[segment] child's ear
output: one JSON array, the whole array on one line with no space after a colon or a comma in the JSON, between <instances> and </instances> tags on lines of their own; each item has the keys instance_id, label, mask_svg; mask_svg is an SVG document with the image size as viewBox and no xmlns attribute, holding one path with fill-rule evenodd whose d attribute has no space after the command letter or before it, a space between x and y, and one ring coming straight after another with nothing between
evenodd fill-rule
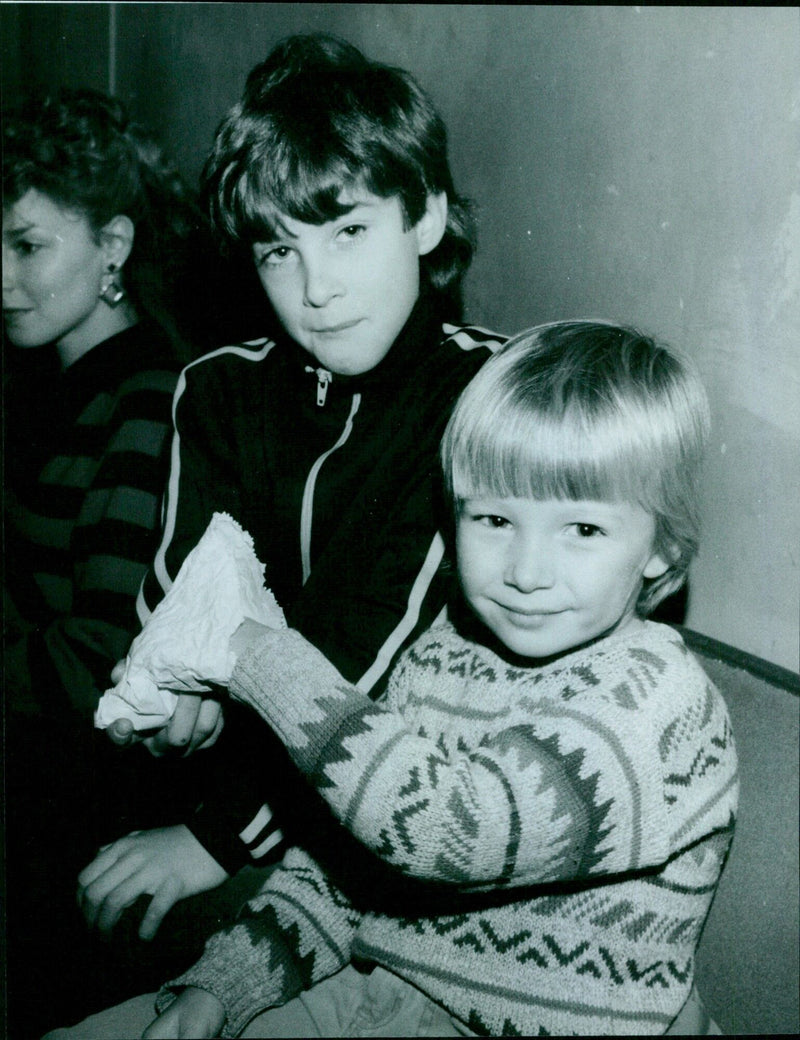
<instances>
[{"instance_id":1,"label":"child's ear","mask_svg":"<svg viewBox=\"0 0 800 1040\"><path fill-rule=\"evenodd\" d=\"M649 559L646 564L643 573L643 577L649 579L653 579L663 576L672 564L665 560L663 556L655 552Z\"/></svg>"},{"instance_id":2,"label":"child's ear","mask_svg":"<svg viewBox=\"0 0 800 1040\"><path fill-rule=\"evenodd\" d=\"M413 229L417 237L419 256L432 252L440 242L444 234L446 228L448 212L448 202L446 192L439 193L428 193L425 211Z\"/></svg>"},{"instance_id":3,"label":"child's ear","mask_svg":"<svg viewBox=\"0 0 800 1040\"><path fill-rule=\"evenodd\" d=\"M130 254L133 244L135 231L133 223L129 217L123 214L119 214L111 219L100 231L100 242L108 263L116 265L117 269L122 267Z\"/></svg>"}]
</instances>

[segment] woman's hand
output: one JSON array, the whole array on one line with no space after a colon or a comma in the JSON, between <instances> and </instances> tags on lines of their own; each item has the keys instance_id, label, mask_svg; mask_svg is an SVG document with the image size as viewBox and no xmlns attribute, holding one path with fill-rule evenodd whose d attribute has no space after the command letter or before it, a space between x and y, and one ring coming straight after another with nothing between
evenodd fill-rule
<instances>
[{"instance_id":1,"label":"woman's hand","mask_svg":"<svg viewBox=\"0 0 800 1040\"><path fill-rule=\"evenodd\" d=\"M224 1023L225 1011L221 1001L211 993L195 987L187 987L165 1011L149 1025L143 1034L144 1040L205 1040L217 1037Z\"/></svg>"}]
</instances>

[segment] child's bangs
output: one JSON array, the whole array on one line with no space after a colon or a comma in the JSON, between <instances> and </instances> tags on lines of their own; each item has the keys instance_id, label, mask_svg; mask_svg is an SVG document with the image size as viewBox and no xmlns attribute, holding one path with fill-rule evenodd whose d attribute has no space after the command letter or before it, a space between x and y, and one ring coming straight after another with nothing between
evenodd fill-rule
<instances>
[{"instance_id":1,"label":"child's bangs","mask_svg":"<svg viewBox=\"0 0 800 1040\"><path fill-rule=\"evenodd\" d=\"M356 192L364 180L343 158L305 155L284 149L276 160L251 165L250 170L242 176L236 188L239 226L243 237L251 241L270 241L282 236L281 219L286 216L302 222L317 225L336 219L350 211L352 204L340 201L343 192Z\"/></svg>"},{"instance_id":2,"label":"child's bangs","mask_svg":"<svg viewBox=\"0 0 800 1040\"><path fill-rule=\"evenodd\" d=\"M470 436L459 440L454 447L452 462L452 489L455 498L482 497L619 501L637 501L650 510L658 490L653 486L652 444L646 445L635 430L623 427L612 418L587 424L581 416L573 414L541 414L533 416L528 412L516 411L506 403L501 414L483 416Z\"/></svg>"}]
</instances>

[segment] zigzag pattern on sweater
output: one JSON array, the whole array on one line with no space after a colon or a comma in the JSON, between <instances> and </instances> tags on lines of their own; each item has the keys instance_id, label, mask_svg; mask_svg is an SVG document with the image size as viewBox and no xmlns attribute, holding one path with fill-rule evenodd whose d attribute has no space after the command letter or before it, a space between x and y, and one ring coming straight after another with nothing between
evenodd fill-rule
<instances>
[{"instance_id":1,"label":"zigzag pattern on sweater","mask_svg":"<svg viewBox=\"0 0 800 1040\"><path fill-rule=\"evenodd\" d=\"M562 945L555 934L547 932L536 934L529 928L515 928L502 935L493 920L485 916L464 914L443 918L397 919L399 930L411 929L421 936L433 934L440 939L447 939L454 949L462 954L462 969L468 977L470 961L463 961L463 953L507 957L521 965L532 962L541 970L568 969L578 977L588 975L611 982L616 986L624 986L632 982L641 982L646 986L668 988L675 983L684 984L693 969L693 955L677 960L661 958L641 963L635 957L615 955L610 946L583 940L570 947Z\"/></svg>"}]
</instances>

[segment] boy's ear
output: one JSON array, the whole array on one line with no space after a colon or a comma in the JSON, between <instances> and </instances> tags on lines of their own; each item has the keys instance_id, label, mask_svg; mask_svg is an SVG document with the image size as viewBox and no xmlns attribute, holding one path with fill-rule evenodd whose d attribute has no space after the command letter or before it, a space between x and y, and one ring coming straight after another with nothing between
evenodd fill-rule
<instances>
[{"instance_id":1,"label":"boy's ear","mask_svg":"<svg viewBox=\"0 0 800 1040\"><path fill-rule=\"evenodd\" d=\"M115 264L119 269L123 266L130 254L133 245L135 230L134 225L130 218L122 213L111 219L100 231L100 240L103 251L109 264Z\"/></svg>"},{"instance_id":2,"label":"boy's ear","mask_svg":"<svg viewBox=\"0 0 800 1040\"><path fill-rule=\"evenodd\" d=\"M643 573L643 577L649 579L653 579L663 576L672 564L667 561L659 553L654 553L649 559L645 566Z\"/></svg>"},{"instance_id":3,"label":"boy's ear","mask_svg":"<svg viewBox=\"0 0 800 1040\"><path fill-rule=\"evenodd\" d=\"M438 193L428 193L425 211L413 229L417 237L419 256L432 252L440 242L444 234L446 228L448 212L448 200L445 192Z\"/></svg>"}]
</instances>

